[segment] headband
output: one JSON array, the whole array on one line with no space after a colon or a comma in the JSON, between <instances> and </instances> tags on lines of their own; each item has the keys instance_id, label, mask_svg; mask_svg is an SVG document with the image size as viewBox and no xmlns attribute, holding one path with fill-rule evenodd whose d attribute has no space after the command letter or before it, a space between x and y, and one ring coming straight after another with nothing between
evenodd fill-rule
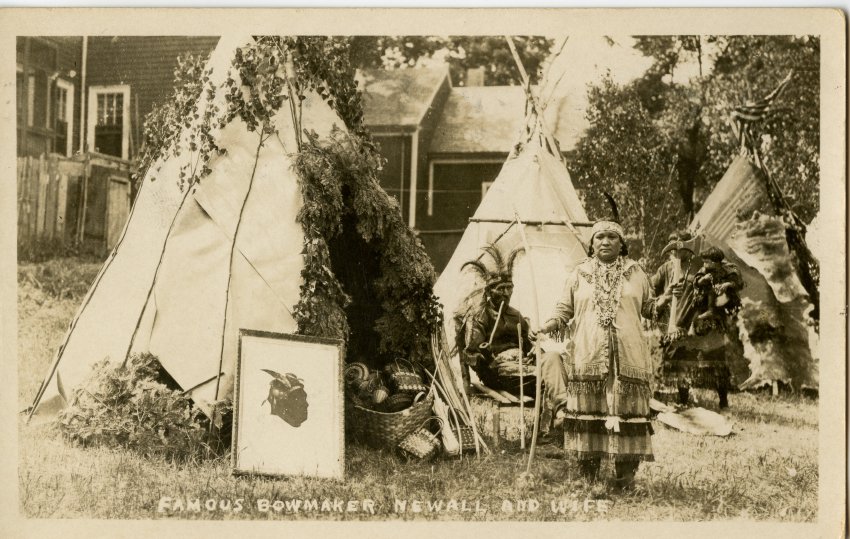
<instances>
[{"instance_id":1,"label":"headband","mask_svg":"<svg viewBox=\"0 0 850 539\"><path fill-rule=\"evenodd\" d=\"M615 222L611 221L596 221L591 230L591 241L596 234L600 232L608 231L612 231L618 234L622 240L625 236L624 231L621 225Z\"/></svg>"}]
</instances>

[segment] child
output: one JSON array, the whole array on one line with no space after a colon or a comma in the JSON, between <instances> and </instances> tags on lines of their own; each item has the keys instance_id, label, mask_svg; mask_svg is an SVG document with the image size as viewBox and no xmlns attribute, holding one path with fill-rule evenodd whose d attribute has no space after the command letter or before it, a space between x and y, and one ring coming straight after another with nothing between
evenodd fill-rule
<instances>
[{"instance_id":1,"label":"child","mask_svg":"<svg viewBox=\"0 0 850 539\"><path fill-rule=\"evenodd\" d=\"M724 253L716 247L711 247L701 254L703 265L696 273L694 277L695 305L698 314L694 321L694 332L699 335L705 335L713 329L723 329L727 318L737 313L740 307L740 299L737 292L743 287L743 282L737 267L733 264L726 262Z\"/></svg>"}]
</instances>

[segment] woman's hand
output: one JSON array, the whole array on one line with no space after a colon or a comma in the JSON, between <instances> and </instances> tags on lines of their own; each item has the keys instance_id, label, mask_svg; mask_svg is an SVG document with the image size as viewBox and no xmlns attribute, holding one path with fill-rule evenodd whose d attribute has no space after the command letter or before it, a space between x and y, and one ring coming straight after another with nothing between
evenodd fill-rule
<instances>
[{"instance_id":1,"label":"woman's hand","mask_svg":"<svg viewBox=\"0 0 850 539\"><path fill-rule=\"evenodd\" d=\"M536 341L539 335L544 334L548 334L556 329L555 325L550 321L543 325L539 330L535 331L530 328L529 331L529 339L532 341Z\"/></svg>"}]
</instances>

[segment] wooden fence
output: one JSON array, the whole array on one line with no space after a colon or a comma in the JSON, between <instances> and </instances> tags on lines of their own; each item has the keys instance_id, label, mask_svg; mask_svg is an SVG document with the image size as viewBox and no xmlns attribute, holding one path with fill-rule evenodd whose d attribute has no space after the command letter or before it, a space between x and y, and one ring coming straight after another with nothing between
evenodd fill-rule
<instances>
[{"instance_id":1,"label":"wooden fence","mask_svg":"<svg viewBox=\"0 0 850 539\"><path fill-rule=\"evenodd\" d=\"M111 249L117 241L129 214L130 202L130 181L131 167L129 162L100 154L91 153L69 159L56 154L44 155L37 157L18 157L17 162L17 192L18 226L17 235L19 247L26 248L40 242L48 242L55 245L77 243L89 241L100 245L105 252Z\"/></svg>"}]
</instances>

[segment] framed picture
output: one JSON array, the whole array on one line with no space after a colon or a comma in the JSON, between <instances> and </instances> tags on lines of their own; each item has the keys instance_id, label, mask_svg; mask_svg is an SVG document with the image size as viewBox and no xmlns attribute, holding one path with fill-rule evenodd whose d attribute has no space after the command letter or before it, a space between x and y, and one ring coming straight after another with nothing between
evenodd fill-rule
<instances>
[{"instance_id":1,"label":"framed picture","mask_svg":"<svg viewBox=\"0 0 850 539\"><path fill-rule=\"evenodd\" d=\"M233 472L238 474L287 475L342 479L344 474L344 413L342 367L343 359L343 344L340 340L241 329L240 333L238 362L236 371L232 447Z\"/></svg>"}]
</instances>

